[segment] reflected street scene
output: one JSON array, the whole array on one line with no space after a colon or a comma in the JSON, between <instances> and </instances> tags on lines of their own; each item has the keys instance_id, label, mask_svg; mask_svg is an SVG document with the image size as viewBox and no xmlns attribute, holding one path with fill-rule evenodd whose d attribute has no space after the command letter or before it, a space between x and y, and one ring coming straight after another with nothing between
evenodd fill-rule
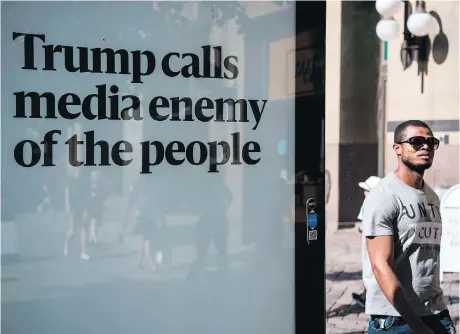
<instances>
[{"instance_id":1,"label":"reflected street scene","mask_svg":"<svg viewBox=\"0 0 460 334\"><path fill-rule=\"evenodd\" d=\"M295 60L287 57L295 51L295 3L277 2L71 2L2 2L1 222L2 226L2 262L1 331L6 334L48 333L53 334L240 333L294 333L294 246L295 166L294 162ZM320 89L322 78L305 78L306 90ZM314 53L315 40L312 36L310 56L321 66L321 53ZM310 153L320 160L320 141ZM278 142L286 141L280 152Z\"/></svg>"}]
</instances>

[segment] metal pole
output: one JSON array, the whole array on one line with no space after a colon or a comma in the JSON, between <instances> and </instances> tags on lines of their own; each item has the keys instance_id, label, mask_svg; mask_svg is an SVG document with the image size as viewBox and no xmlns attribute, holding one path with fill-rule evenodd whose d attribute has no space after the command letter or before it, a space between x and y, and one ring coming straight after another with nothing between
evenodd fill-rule
<instances>
[{"instance_id":1,"label":"metal pole","mask_svg":"<svg viewBox=\"0 0 460 334\"><path fill-rule=\"evenodd\" d=\"M379 131L378 140L378 177L384 177L385 171L385 144L386 116L386 73L382 77L380 100L381 98L380 108L378 118L378 133ZM384 71L386 72L386 64L382 68L382 71L385 67Z\"/></svg>"},{"instance_id":2,"label":"metal pole","mask_svg":"<svg viewBox=\"0 0 460 334\"><path fill-rule=\"evenodd\" d=\"M378 142L378 177L384 177L385 171L385 149L386 127L386 93L387 71L387 66L386 59L383 59L380 69L380 80L378 99L378 111L377 120Z\"/></svg>"}]
</instances>

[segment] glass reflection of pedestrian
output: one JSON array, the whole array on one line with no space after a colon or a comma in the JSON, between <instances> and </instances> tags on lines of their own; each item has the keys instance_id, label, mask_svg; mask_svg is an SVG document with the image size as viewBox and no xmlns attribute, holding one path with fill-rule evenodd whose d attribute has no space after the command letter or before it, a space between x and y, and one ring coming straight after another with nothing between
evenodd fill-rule
<instances>
[{"instance_id":1,"label":"glass reflection of pedestrian","mask_svg":"<svg viewBox=\"0 0 460 334\"><path fill-rule=\"evenodd\" d=\"M87 208L87 198L90 192L89 181L85 173L82 173L81 168L76 167L72 169L70 174L67 178L67 184L65 190L65 209L68 220L68 229L64 245L64 255L67 256L69 252L69 243L75 234L76 230L80 232L80 243L81 247L80 260L89 260L90 258L87 252L87 233L88 229Z\"/></svg>"},{"instance_id":2,"label":"glass reflection of pedestrian","mask_svg":"<svg viewBox=\"0 0 460 334\"><path fill-rule=\"evenodd\" d=\"M94 244L98 244L97 230L97 226L100 226L102 222L102 218L104 210L104 199L101 192L100 175L98 171L92 171L91 175L90 194L88 200L89 201L88 206L89 232L88 242Z\"/></svg>"},{"instance_id":3,"label":"glass reflection of pedestrian","mask_svg":"<svg viewBox=\"0 0 460 334\"><path fill-rule=\"evenodd\" d=\"M44 181L42 186L43 194L43 198L41 202L37 205L37 211L41 213L47 210L52 210L52 203L51 199L50 190L46 181Z\"/></svg>"},{"instance_id":4,"label":"glass reflection of pedestrian","mask_svg":"<svg viewBox=\"0 0 460 334\"><path fill-rule=\"evenodd\" d=\"M151 180L149 175L149 180L143 179L139 179L131 189L126 207L124 224L126 224L130 210L135 207L137 210L137 222L135 227L133 233L141 236L141 242L139 246L139 250L137 260L137 265L142 266L144 259L146 260L148 265L152 271L156 271L156 263L152 256L152 244L159 239L159 229L158 222L162 217L159 210L158 200L155 195L155 184Z\"/></svg>"},{"instance_id":5,"label":"glass reflection of pedestrian","mask_svg":"<svg viewBox=\"0 0 460 334\"><path fill-rule=\"evenodd\" d=\"M200 191L200 201L207 204L200 206L199 219L196 226L195 245L196 243L196 258L189 273L189 278L192 278L199 274L204 267L211 243L212 241L217 251L218 261L218 268L223 274L228 268L228 241L227 243L228 235L229 221L227 217L227 210L232 200L230 191L223 177L219 175L215 179L207 181Z\"/></svg>"}]
</instances>

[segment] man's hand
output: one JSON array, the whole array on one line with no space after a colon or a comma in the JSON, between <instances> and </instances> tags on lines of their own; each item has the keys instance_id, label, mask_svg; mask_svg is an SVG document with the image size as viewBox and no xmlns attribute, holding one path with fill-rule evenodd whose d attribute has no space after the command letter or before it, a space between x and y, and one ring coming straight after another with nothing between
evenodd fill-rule
<instances>
[{"instance_id":1,"label":"man's hand","mask_svg":"<svg viewBox=\"0 0 460 334\"><path fill-rule=\"evenodd\" d=\"M403 289L399 280L392 268L394 260L393 236L378 236L376 237L367 237L366 241L369 257L374 275L382 291L387 299L395 308L403 318L414 333L419 334L433 334L431 330L426 326L416 313L412 309L405 296Z\"/></svg>"}]
</instances>

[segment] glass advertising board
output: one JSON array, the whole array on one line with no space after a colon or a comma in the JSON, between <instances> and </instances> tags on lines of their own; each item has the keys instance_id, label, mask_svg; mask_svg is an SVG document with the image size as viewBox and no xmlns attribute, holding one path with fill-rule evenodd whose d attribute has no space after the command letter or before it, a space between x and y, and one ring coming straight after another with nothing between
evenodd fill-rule
<instances>
[{"instance_id":1,"label":"glass advertising board","mask_svg":"<svg viewBox=\"0 0 460 334\"><path fill-rule=\"evenodd\" d=\"M321 51L310 45L297 53L296 5L292 2L2 2L1 56L2 74L1 104L2 272L2 332L18 334L41 333L140 333L296 333L296 284L299 255L307 252L305 212L300 220L296 208L304 208L306 192L321 197L321 170L299 165L298 96L294 88L301 84L302 96L318 98L324 91L321 78L313 83L305 64L321 64ZM317 126L312 123L311 138L301 137L302 143L320 167L323 109ZM317 250L324 246L321 234L324 216L318 215ZM301 260L319 267L324 254L319 252L316 260ZM303 57L300 66L295 60L296 53ZM297 183L300 170L305 182ZM322 201L318 200L318 212L322 212ZM300 80L299 73L310 81Z\"/></svg>"}]
</instances>

